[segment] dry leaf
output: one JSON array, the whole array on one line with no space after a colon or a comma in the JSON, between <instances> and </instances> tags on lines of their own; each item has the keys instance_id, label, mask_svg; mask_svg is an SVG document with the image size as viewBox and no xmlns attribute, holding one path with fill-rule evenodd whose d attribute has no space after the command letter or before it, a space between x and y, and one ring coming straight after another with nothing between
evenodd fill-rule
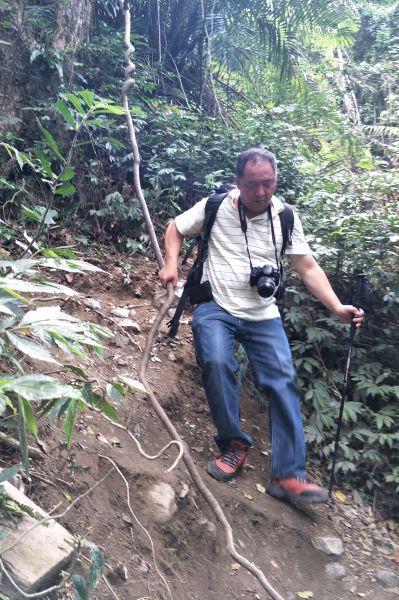
<instances>
[{"instance_id":1,"label":"dry leaf","mask_svg":"<svg viewBox=\"0 0 399 600\"><path fill-rule=\"evenodd\" d=\"M253 500L253 496L250 494L244 492L244 497L250 500Z\"/></svg>"},{"instance_id":2,"label":"dry leaf","mask_svg":"<svg viewBox=\"0 0 399 600\"><path fill-rule=\"evenodd\" d=\"M272 560L271 563L271 565L275 568L279 568L279 567L276 561Z\"/></svg>"},{"instance_id":3,"label":"dry leaf","mask_svg":"<svg viewBox=\"0 0 399 600\"><path fill-rule=\"evenodd\" d=\"M304 591L302 592L297 592L297 596L300 598L305 599L310 599L314 597L313 592L311 591Z\"/></svg>"},{"instance_id":4,"label":"dry leaf","mask_svg":"<svg viewBox=\"0 0 399 600\"><path fill-rule=\"evenodd\" d=\"M363 593L359 592L356 594L360 597L365 597L366 595L366 593Z\"/></svg>"},{"instance_id":5,"label":"dry leaf","mask_svg":"<svg viewBox=\"0 0 399 600\"><path fill-rule=\"evenodd\" d=\"M264 494L266 490L265 487L258 483L257 482L256 487L257 491L260 493Z\"/></svg>"},{"instance_id":6,"label":"dry leaf","mask_svg":"<svg viewBox=\"0 0 399 600\"><path fill-rule=\"evenodd\" d=\"M233 563L231 563L230 568L233 570L238 570L242 567L241 566L239 563L235 562Z\"/></svg>"},{"instance_id":7,"label":"dry leaf","mask_svg":"<svg viewBox=\"0 0 399 600\"><path fill-rule=\"evenodd\" d=\"M114 436L109 439L109 440L113 446L114 445L115 445L120 447L121 445L120 440L116 437Z\"/></svg>"},{"instance_id":8,"label":"dry leaf","mask_svg":"<svg viewBox=\"0 0 399 600\"><path fill-rule=\"evenodd\" d=\"M341 502L345 502L346 501L346 497L344 493L337 491L339 492L335 492L335 498Z\"/></svg>"},{"instance_id":9,"label":"dry leaf","mask_svg":"<svg viewBox=\"0 0 399 600\"><path fill-rule=\"evenodd\" d=\"M260 452L262 453L261 454L265 456L268 456L269 455L268 451L264 450Z\"/></svg>"}]
</instances>

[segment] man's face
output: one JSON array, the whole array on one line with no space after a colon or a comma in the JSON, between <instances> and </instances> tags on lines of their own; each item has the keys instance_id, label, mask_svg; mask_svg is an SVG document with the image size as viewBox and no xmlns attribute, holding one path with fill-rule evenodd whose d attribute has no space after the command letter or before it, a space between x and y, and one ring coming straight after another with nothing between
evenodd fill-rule
<instances>
[{"instance_id":1,"label":"man's face","mask_svg":"<svg viewBox=\"0 0 399 600\"><path fill-rule=\"evenodd\" d=\"M268 161L248 161L246 165L242 176L235 178L235 182L240 192L241 201L245 208L247 217L251 218L266 211L270 203L276 187L277 176L272 167Z\"/></svg>"}]
</instances>

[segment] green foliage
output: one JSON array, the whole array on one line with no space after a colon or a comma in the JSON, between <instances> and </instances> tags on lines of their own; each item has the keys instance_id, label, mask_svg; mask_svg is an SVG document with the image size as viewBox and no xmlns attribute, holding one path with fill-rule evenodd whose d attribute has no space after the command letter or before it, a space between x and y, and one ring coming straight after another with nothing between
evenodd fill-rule
<instances>
[{"instance_id":1,"label":"green foliage","mask_svg":"<svg viewBox=\"0 0 399 600\"><path fill-rule=\"evenodd\" d=\"M298 204L307 231L312 232L308 237L320 264L324 267L341 298L350 304L355 272L363 272L367 274L374 288L374 306L370 306L365 326L356 336L352 362L349 396L345 404L341 444L336 473L343 475L345 481L372 491L377 486L393 497L399 490L397 462L399 458L397 423L399 416L399 383L397 369L399 342L396 317L399 289L399 262L398 241L399 221L396 208L399 178L392 172L366 170L358 174L346 172L319 181ZM288 302L285 318L292 346L300 390L303 396L307 438L313 454L320 460L320 464L330 464L342 389L343 375L349 341L348 327L341 324L323 310L294 280L290 280ZM387 200L388 193L393 200Z\"/></svg>"},{"instance_id":2,"label":"green foliage","mask_svg":"<svg viewBox=\"0 0 399 600\"><path fill-rule=\"evenodd\" d=\"M96 324L84 322L62 311L59 306L48 306L25 310L29 300L20 293L37 293L77 295L69 288L45 279L41 271L46 268L82 273L86 270L99 271L96 267L75 258L64 259L52 251L53 256L36 259L4 260L0 262L0 311L4 316L0 323L0 354L4 368L7 363L22 374L2 373L0 380L0 414L6 424L8 419L7 411L17 416L21 455L25 470L29 471L27 429L38 439L38 415L50 414L53 419L65 415L65 437L69 446L76 412L89 404L97 406L115 418L113 408L101 397L93 393L89 394L84 387L62 383L56 378L39 374L25 374L20 357L60 364L51 351L52 347L56 347L71 358L76 357L83 364L89 361L90 352L101 358L103 354L102 338L112 335L107 329Z\"/></svg>"}]
</instances>

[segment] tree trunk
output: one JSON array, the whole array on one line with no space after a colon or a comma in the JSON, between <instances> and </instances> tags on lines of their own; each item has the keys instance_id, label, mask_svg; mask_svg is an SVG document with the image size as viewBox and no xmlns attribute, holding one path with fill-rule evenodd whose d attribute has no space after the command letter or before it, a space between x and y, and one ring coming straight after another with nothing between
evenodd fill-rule
<instances>
[{"instance_id":1,"label":"tree trunk","mask_svg":"<svg viewBox=\"0 0 399 600\"><path fill-rule=\"evenodd\" d=\"M64 71L64 76L67 82L70 82L73 72L73 66L76 54L83 42L88 42L93 11L94 0L57 0L56 22L56 26L52 42L52 48L57 51L64 53L64 59L63 63Z\"/></svg>"}]
</instances>

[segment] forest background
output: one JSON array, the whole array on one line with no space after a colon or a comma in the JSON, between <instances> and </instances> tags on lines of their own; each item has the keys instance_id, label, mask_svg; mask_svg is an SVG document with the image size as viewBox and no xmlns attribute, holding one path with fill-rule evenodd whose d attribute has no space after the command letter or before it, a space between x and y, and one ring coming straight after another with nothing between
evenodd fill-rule
<instances>
[{"instance_id":1,"label":"forest background","mask_svg":"<svg viewBox=\"0 0 399 600\"><path fill-rule=\"evenodd\" d=\"M132 3L132 42L135 47L135 82L129 97L141 155L141 180L147 204L160 239L169 220L233 176L235 157L244 148L261 145L273 151L279 159L278 197L295 205L301 215L310 244L341 298L351 302L356 273L365 273L373 289L364 326L356 339L337 468L338 483L369 493L377 508L397 514L394 499L399 490L399 392L398 363L399 333L396 319L399 300L398 251L399 229L399 3L394 1L256 0L145 0ZM44 318L40 310L25 311L23 292L74 293L43 278L47 270L84 271L103 246L125 254L123 266L127 283L131 274L130 258L136 253L153 255L133 185L132 154L120 98L125 62L123 7L115 0L0 0L0 204L0 237L2 245L0 289L2 378L0 382L1 430L18 430L23 460L27 467L26 430L36 435L39 416L65 417L65 434L69 441L76 411L91 402L110 412L110 406L86 385L63 385L54 378L24 373L23 356L50 361L49 340L70 355L83 356L88 346L101 353L101 339L109 333L105 329L70 319L60 311ZM294 274L289 273L284 316L298 374L309 449L317 467L330 469L348 342L348 328L334 320L304 289ZM123 390L114 384L108 388L110 399ZM241 375L247 377L245 359L241 357Z\"/></svg>"}]
</instances>

